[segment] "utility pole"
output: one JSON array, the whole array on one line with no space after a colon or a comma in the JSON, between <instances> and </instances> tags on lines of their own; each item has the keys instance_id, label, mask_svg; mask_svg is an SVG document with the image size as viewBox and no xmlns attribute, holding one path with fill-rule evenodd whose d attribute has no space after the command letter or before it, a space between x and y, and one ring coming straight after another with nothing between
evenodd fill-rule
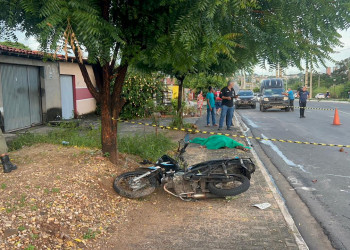
<instances>
[{"instance_id":1,"label":"utility pole","mask_svg":"<svg viewBox=\"0 0 350 250\"><path fill-rule=\"evenodd\" d=\"M320 73L318 73L318 88L320 88Z\"/></svg>"},{"instance_id":2,"label":"utility pole","mask_svg":"<svg viewBox=\"0 0 350 250\"><path fill-rule=\"evenodd\" d=\"M242 70L242 74L241 83L242 87L241 85L242 89L245 89L246 84L245 77L245 72L246 71Z\"/></svg>"},{"instance_id":3,"label":"utility pole","mask_svg":"<svg viewBox=\"0 0 350 250\"><path fill-rule=\"evenodd\" d=\"M305 85L307 88L308 84L308 62L306 59L306 64L305 75L304 79L305 77L304 82L305 80Z\"/></svg>"},{"instance_id":4,"label":"utility pole","mask_svg":"<svg viewBox=\"0 0 350 250\"><path fill-rule=\"evenodd\" d=\"M313 82L313 74L312 70L313 70L312 64L311 62L310 73L310 98L312 98L313 94L312 96L313 88L313 84L312 86Z\"/></svg>"}]
</instances>

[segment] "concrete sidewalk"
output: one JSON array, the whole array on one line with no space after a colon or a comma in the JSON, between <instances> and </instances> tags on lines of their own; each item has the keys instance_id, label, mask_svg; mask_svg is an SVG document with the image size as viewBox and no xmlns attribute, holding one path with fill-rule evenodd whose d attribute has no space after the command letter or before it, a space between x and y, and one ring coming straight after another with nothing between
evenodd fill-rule
<instances>
[{"instance_id":1,"label":"concrete sidewalk","mask_svg":"<svg viewBox=\"0 0 350 250\"><path fill-rule=\"evenodd\" d=\"M229 199L206 199L195 202L185 202L160 190L140 202L134 210L128 213L128 224L119 224L117 230L106 243L109 249L243 249L308 249L295 227L290 226L293 222L292 218L284 215L286 211L280 207L283 202L277 199L276 193L265 171L257 164L257 169L251 180L251 186L247 192ZM252 153L234 149L209 150L204 148L200 148L197 144L191 144L184 156L189 165L212 159L232 158L236 156L253 158ZM206 128L206 119L205 114L201 118L197 119L196 124L199 130L213 131L217 132L217 127ZM269 202L272 206L262 211L251 205ZM185 133L172 131L168 134L174 139L182 137ZM236 123L230 134L237 134L241 133ZM195 137L207 137L210 135L198 134L190 134L191 139ZM247 144L243 139L239 139L243 144ZM143 130L142 125L139 129Z\"/></svg>"},{"instance_id":2,"label":"concrete sidewalk","mask_svg":"<svg viewBox=\"0 0 350 250\"><path fill-rule=\"evenodd\" d=\"M249 190L236 198L227 205L232 208L225 211L226 215L231 218L245 218L242 223L234 223L234 221L222 221L222 235L228 234L237 236L235 240L236 249L305 249L307 248L295 226L293 228L293 221L285 207L281 209L282 200L275 196L276 190L271 190L274 188L264 168L256 162L258 161L251 152L245 152L241 150L233 149L229 149L211 150L200 148L195 144L191 144L187 152L186 158L190 164L213 159L231 158L236 156L241 157L249 157L257 164L257 170L253 175L251 181L251 186ZM219 132L217 127L205 127L206 123L206 113L196 123L199 130L203 130L233 134L242 134L238 120L234 118L234 126L232 131L223 130ZM264 210L260 210L251 205L265 202L271 203L271 207ZM195 135L191 135L191 139L195 137L209 137L210 135L199 134ZM244 138L237 138L236 140L246 145L248 145ZM217 122L220 116L216 116ZM246 245L248 241L252 245Z\"/></svg>"}]
</instances>

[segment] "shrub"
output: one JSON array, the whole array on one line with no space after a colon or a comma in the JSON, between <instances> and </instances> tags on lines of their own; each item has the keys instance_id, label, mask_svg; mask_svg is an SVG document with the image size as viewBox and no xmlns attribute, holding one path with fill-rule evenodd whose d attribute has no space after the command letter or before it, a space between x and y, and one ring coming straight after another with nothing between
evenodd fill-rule
<instances>
[{"instance_id":1,"label":"shrub","mask_svg":"<svg viewBox=\"0 0 350 250\"><path fill-rule=\"evenodd\" d=\"M154 101L160 102L163 97L163 91L164 87L163 80L163 76L158 74L150 74L146 75L138 74L132 74L127 79L124 84L123 91L123 95L126 99L126 103L123 108L121 114L121 119L131 119L137 117L141 117L148 116L153 113L155 108Z\"/></svg>"}]
</instances>

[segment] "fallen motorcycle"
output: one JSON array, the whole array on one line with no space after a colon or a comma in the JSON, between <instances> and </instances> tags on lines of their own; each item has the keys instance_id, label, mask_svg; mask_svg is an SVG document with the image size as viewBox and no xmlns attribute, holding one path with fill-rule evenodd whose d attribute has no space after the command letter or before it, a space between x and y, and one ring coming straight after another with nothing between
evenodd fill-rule
<instances>
[{"instance_id":1,"label":"fallen motorcycle","mask_svg":"<svg viewBox=\"0 0 350 250\"><path fill-rule=\"evenodd\" d=\"M176 160L167 155L163 155L153 166L149 167L140 168L135 171L124 173L120 175L114 180L113 187L117 193L124 197L133 198L140 198L151 194L158 187L162 185L165 191L183 200L189 200L203 198L209 198L233 196L243 193L249 189L251 175L255 170L255 166L250 158L239 158L214 160L203 162L187 167L183 156L189 143L189 135L186 135L184 139L180 141Z\"/></svg>"}]
</instances>

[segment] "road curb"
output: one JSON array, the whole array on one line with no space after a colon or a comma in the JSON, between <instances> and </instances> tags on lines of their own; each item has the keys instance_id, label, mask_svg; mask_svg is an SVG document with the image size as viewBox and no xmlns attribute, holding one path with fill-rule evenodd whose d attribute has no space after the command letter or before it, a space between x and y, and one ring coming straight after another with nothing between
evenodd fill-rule
<instances>
[{"instance_id":1,"label":"road curb","mask_svg":"<svg viewBox=\"0 0 350 250\"><path fill-rule=\"evenodd\" d=\"M321 100L311 99L308 101L312 102L316 102L327 103L337 103L350 104L350 103L349 101L345 101L329 100Z\"/></svg>"},{"instance_id":2,"label":"road curb","mask_svg":"<svg viewBox=\"0 0 350 250\"><path fill-rule=\"evenodd\" d=\"M281 211L284 218L293 234L299 249L303 250L307 250L309 249L307 245L295 224L294 220L289 212L283 199L275 184L273 184L272 176L268 173L268 171L262 161L261 161L254 148L251 148L251 152L266 181L267 182L269 187L272 192L275 199ZM244 134L248 131L243 129L242 124L248 129L248 128L243 121L240 116L236 111L235 114L235 119L237 119L237 125ZM250 144L251 144L249 139L245 138L249 145Z\"/></svg>"}]
</instances>

